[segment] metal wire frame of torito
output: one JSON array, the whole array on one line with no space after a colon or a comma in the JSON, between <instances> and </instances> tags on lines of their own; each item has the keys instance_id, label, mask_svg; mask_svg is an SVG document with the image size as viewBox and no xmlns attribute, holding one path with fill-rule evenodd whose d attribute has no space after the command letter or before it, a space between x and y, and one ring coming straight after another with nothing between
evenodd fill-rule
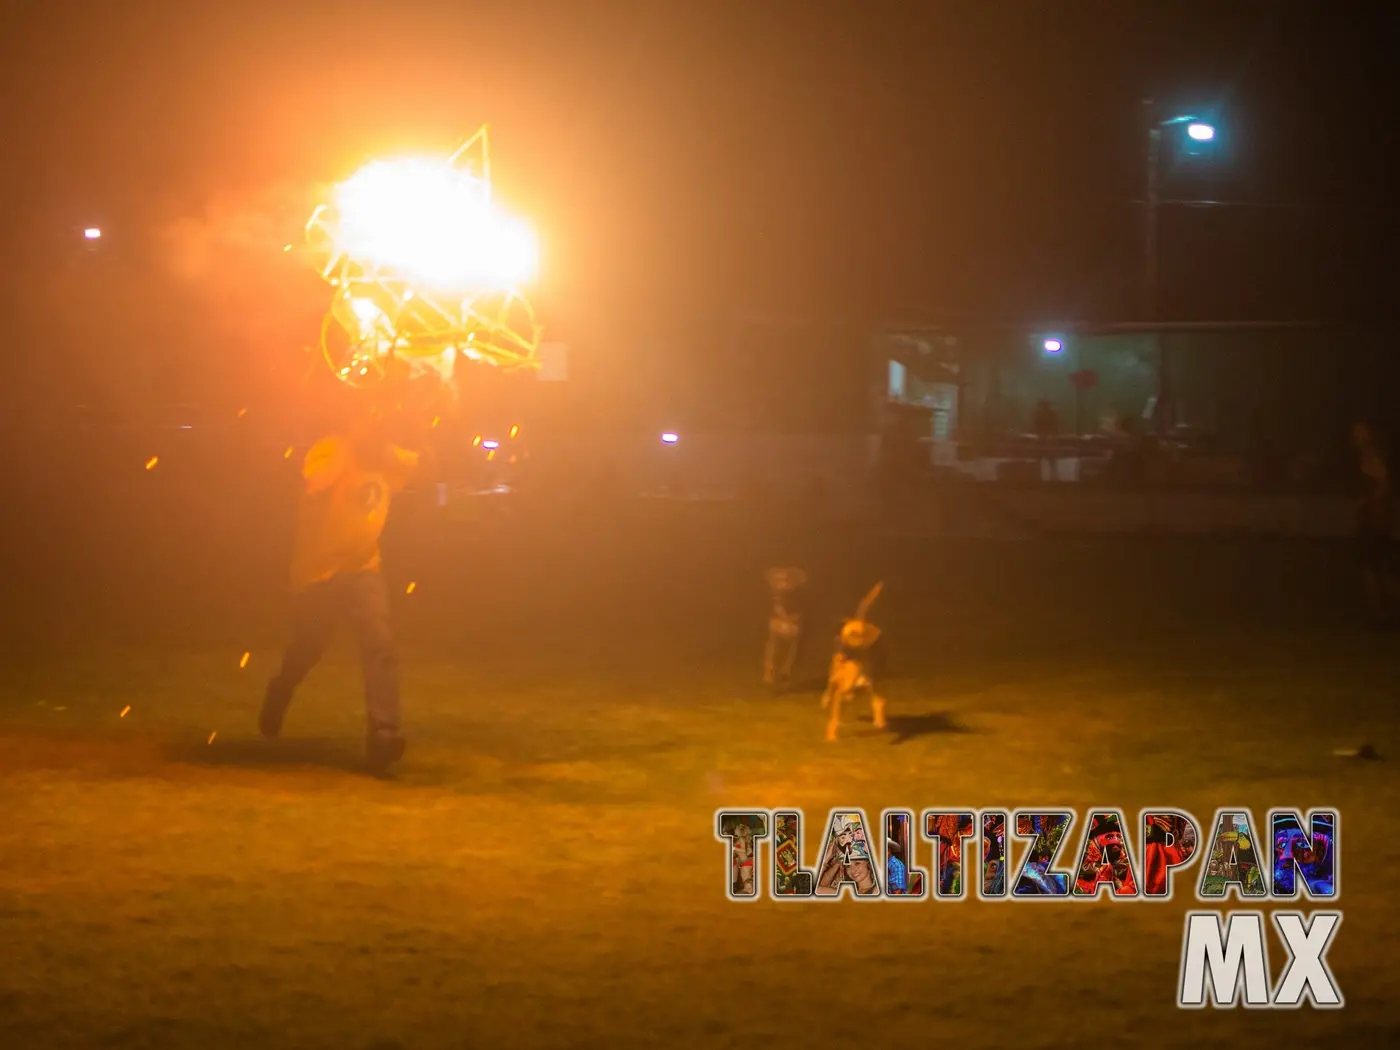
<instances>
[{"instance_id":1,"label":"metal wire frame of torito","mask_svg":"<svg viewBox=\"0 0 1400 1050\"><path fill-rule=\"evenodd\" d=\"M515 288L488 288L449 298L412 287L410 282L366 260L353 258L341 249L329 223L330 209L324 205L315 210L306 227L307 245L326 260L318 269L322 277L337 290L321 327L320 349L329 367L342 381L361 388L382 383L396 361L449 377L456 357L511 369L539 367L536 355L542 331L529 299ZM484 125L448 158L448 164L473 176L487 195L490 191L490 162L488 128ZM337 328L348 338L345 346L338 346L333 334Z\"/></svg>"}]
</instances>

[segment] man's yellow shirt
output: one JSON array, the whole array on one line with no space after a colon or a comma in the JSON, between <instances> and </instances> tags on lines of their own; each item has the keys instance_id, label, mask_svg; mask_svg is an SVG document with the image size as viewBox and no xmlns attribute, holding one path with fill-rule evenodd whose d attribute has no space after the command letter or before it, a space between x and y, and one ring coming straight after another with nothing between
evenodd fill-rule
<instances>
[{"instance_id":1,"label":"man's yellow shirt","mask_svg":"<svg viewBox=\"0 0 1400 1050\"><path fill-rule=\"evenodd\" d=\"M383 463L370 468L359 461L348 438L332 435L310 448L303 465L304 487L292 561L291 584L296 592L341 573L378 571L380 567L379 541L387 518L392 493L401 490L418 464L419 455L390 445Z\"/></svg>"}]
</instances>

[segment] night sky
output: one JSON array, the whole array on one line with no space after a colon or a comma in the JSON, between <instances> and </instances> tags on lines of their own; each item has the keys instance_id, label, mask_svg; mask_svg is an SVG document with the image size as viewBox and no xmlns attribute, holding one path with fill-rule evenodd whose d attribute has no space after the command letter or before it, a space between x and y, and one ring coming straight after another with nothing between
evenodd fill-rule
<instances>
[{"instance_id":1,"label":"night sky","mask_svg":"<svg viewBox=\"0 0 1400 1050\"><path fill-rule=\"evenodd\" d=\"M595 325L623 310L637 323L726 308L845 315L941 314L1021 319L1138 319L1144 137L1140 99L1152 94L1164 111L1201 112L1219 123L1223 139L1212 160L1166 157L1163 196L1236 201L1236 208L1163 210L1162 312L1177 319L1275 319L1387 314L1394 277L1395 204L1386 161L1396 153L1394 55L1386 49L1382 3L1340 20L1322 3L873 2L580 2L494 4L9 2L3 12L4 237L35 258L89 221L134 245L179 219L275 208L270 202L347 174L370 154L448 149L483 120L492 123L501 195L537 224L545 249L542 301ZM303 215L276 217L295 231Z\"/></svg>"}]
</instances>

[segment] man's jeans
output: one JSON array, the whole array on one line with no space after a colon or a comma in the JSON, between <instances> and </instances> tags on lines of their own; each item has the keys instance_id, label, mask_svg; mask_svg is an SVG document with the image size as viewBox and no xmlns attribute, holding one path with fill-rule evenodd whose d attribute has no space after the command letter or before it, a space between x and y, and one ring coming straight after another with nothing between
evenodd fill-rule
<instances>
[{"instance_id":1,"label":"man's jeans","mask_svg":"<svg viewBox=\"0 0 1400 1050\"><path fill-rule=\"evenodd\" d=\"M294 602L294 632L278 675L268 683L268 704L284 713L297 687L319 661L340 618L348 618L355 632L362 665L369 734L381 737L396 737L400 729L400 705L397 661L390 627L387 591L380 572L343 573L313 585L297 595Z\"/></svg>"}]
</instances>

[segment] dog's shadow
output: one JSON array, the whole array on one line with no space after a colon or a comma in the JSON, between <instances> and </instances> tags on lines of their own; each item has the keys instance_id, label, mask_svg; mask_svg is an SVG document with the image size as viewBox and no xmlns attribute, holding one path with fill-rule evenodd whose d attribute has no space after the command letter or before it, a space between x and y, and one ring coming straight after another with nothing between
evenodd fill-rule
<instances>
[{"instance_id":1,"label":"dog's shadow","mask_svg":"<svg viewBox=\"0 0 1400 1050\"><path fill-rule=\"evenodd\" d=\"M171 745L168 757L191 764L216 767L271 768L311 767L369 776L362 743L356 741L319 738L287 738L272 740L257 738L236 738L225 741L217 738L208 744L192 741Z\"/></svg>"},{"instance_id":2,"label":"dog's shadow","mask_svg":"<svg viewBox=\"0 0 1400 1050\"><path fill-rule=\"evenodd\" d=\"M974 732L973 730L955 721L945 712L935 711L912 715L890 715L886 721L886 732L891 734L891 744L899 744L924 736L938 734L962 734Z\"/></svg>"}]
</instances>

